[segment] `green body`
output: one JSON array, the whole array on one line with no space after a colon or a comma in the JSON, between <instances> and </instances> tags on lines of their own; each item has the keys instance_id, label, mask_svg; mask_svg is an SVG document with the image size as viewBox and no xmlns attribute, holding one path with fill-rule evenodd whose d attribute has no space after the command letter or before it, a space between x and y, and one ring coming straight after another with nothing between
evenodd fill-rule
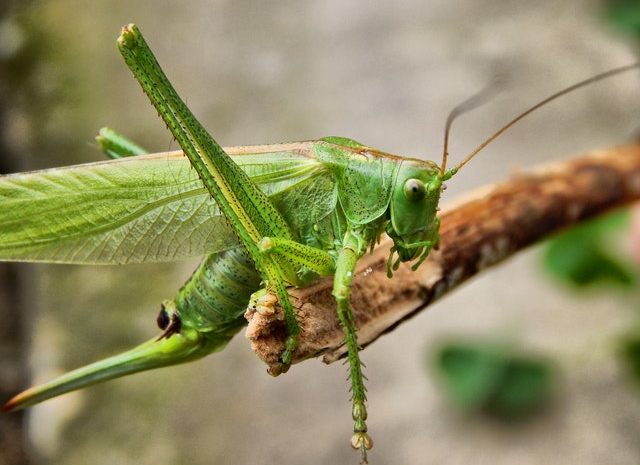
<instances>
[{"instance_id":1,"label":"green body","mask_svg":"<svg viewBox=\"0 0 640 465\"><path fill-rule=\"evenodd\" d=\"M140 155L145 150L109 130L102 130L97 142L114 161L0 177L0 259L68 263L113 264L172 261L196 255L207 256L173 300L164 302L157 321L163 332L159 337L129 351L75 371L49 383L23 392L5 404L5 410L28 406L67 391L126 374L193 360L221 349L244 324L243 313L253 295L275 299L283 310L288 333L280 367L273 375L287 370L298 343L299 329L286 287L308 285L321 275L333 275L338 316L345 333L352 386L354 433L351 442L366 462L366 451L373 445L366 428L366 398L355 327L349 303L352 277L358 260L386 233L395 241L389 259L389 275L400 261L416 260L417 267L439 241L436 213L443 182L455 172L444 172L432 162L389 155L345 138L332 137L308 142L222 149L208 134L176 94L135 26L126 26L117 43L126 62L182 148L183 153Z\"/></svg>"},{"instance_id":2,"label":"green body","mask_svg":"<svg viewBox=\"0 0 640 465\"><path fill-rule=\"evenodd\" d=\"M203 332L234 332L245 323L243 314L252 293L260 289L260 276L250 258L246 256L220 212L180 152L140 156L0 177L0 229L0 260L79 264L119 264L174 261L200 255L207 256L174 298L174 302L184 324ZM355 148L337 145L333 141L346 143L344 138L326 138L326 140L259 146L226 148L237 164L267 196L286 221L298 242L337 255L348 227L361 230L362 249L371 247L390 223L391 197L404 195L401 189L392 190L393 180L402 171L422 166L434 171L438 168L430 162L394 157L359 145ZM380 200L372 215L353 202L357 190L368 190ZM297 279L299 283L311 283L318 274L301 267ZM437 240L436 220L428 233ZM174 241L168 240L189 230L189 236ZM156 224L165 224L160 236L153 229Z\"/></svg>"}]
</instances>

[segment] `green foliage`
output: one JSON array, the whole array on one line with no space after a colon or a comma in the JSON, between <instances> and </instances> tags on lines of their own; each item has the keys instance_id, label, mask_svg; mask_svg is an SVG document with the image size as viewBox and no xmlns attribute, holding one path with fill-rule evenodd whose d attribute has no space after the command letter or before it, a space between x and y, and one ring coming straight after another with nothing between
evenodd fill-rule
<instances>
[{"instance_id":1,"label":"green foliage","mask_svg":"<svg viewBox=\"0 0 640 465\"><path fill-rule=\"evenodd\" d=\"M435 370L442 380L447 394L455 405L468 412L482 412L497 418L514 420L524 418L540 408L549 398L554 386L553 370L550 363L543 359L516 354L506 348L493 343L469 343L453 341L442 345L437 349L435 359Z\"/></svg>"},{"instance_id":2,"label":"green foliage","mask_svg":"<svg viewBox=\"0 0 640 465\"><path fill-rule=\"evenodd\" d=\"M635 383L640 387L640 331L636 331L635 333L629 335L622 339L619 351L619 355L625 367L628 374Z\"/></svg>"},{"instance_id":3,"label":"green foliage","mask_svg":"<svg viewBox=\"0 0 640 465\"><path fill-rule=\"evenodd\" d=\"M628 212L623 210L577 226L557 236L547 244L544 254L544 261L547 270L560 280L581 287L587 286L599 283L610 283L628 287L636 283L636 276L631 266L615 256L610 245L621 226L625 226L628 222Z\"/></svg>"},{"instance_id":4,"label":"green foliage","mask_svg":"<svg viewBox=\"0 0 640 465\"><path fill-rule=\"evenodd\" d=\"M640 1L636 0L605 0L605 16L608 21L619 30L630 34L637 41L640 37ZM636 329L636 331L623 337L620 343L618 354L629 377L640 387L640 329Z\"/></svg>"},{"instance_id":5,"label":"green foliage","mask_svg":"<svg viewBox=\"0 0 640 465\"><path fill-rule=\"evenodd\" d=\"M547 270L561 281L583 288L591 285L604 283L617 285L633 291L638 283L637 274L633 265L615 254L620 235L629 229L630 217L628 210L623 210L580 225L560 235L548 242L545 250L544 259ZM640 387L640 328L621 337L618 348L618 355L628 376Z\"/></svg>"},{"instance_id":6,"label":"green foliage","mask_svg":"<svg viewBox=\"0 0 640 465\"><path fill-rule=\"evenodd\" d=\"M605 18L617 28L621 30L632 34L640 38L640 2L637 0L607 0L605 3Z\"/></svg>"}]
</instances>

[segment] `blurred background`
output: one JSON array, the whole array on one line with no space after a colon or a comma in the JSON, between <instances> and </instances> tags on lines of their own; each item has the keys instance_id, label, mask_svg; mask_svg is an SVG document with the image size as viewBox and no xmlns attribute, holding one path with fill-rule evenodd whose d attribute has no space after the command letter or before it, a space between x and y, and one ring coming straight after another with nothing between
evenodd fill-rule
<instances>
[{"instance_id":1,"label":"blurred background","mask_svg":"<svg viewBox=\"0 0 640 465\"><path fill-rule=\"evenodd\" d=\"M519 111L557 90L596 73L636 61L637 1L606 3L601 0L525 1L485 0L370 2L362 0L261 2L245 0L137 1L4 1L0 7L0 173L102 160L93 138L100 127L108 124L154 152L178 148L117 54L115 40L122 24L137 22L174 85L218 141L227 146L313 139L329 135L347 136L389 152L439 160L444 122L450 109L486 84L497 71L509 76L507 88L489 104L455 122L450 153L458 159ZM369 379L369 427L375 442L370 463L505 464L636 464L640 459L640 394L616 352L621 337L637 325L639 312L634 286L566 286L544 266L538 247L485 274L376 342L362 353ZM140 374L61 397L22 414L0 416L0 464L295 464L358 463L348 444L352 426L344 366L307 361L274 380L240 334L225 351L193 364ZM137 344L157 333L155 318L161 300L173 296L198 262L118 267L2 265L0 273L0 402L24 387ZM517 169L631 141L638 135L640 106L638 74L630 73L570 95L531 116L490 147L449 184L444 203L468 189L502 179ZM473 360L500 366L525 360L539 385L517 419L494 406L506 379L489 379ZM480 382L451 369L450 360L476 371ZM627 244L621 231L616 237L624 256Z\"/></svg>"}]
</instances>

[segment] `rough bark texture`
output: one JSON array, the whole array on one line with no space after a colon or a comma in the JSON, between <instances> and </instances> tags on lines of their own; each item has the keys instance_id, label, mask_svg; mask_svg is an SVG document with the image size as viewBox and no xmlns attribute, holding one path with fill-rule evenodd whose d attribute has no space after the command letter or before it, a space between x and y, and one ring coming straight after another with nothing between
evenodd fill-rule
<instances>
[{"instance_id":1,"label":"rough bark texture","mask_svg":"<svg viewBox=\"0 0 640 465\"><path fill-rule=\"evenodd\" d=\"M357 325L360 345L366 346L481 271L559 230L640 198L640 144L597 152L572 160L514 176L511 180L476 191L444 210L441 216L441 245L416 272L411 271L410 264L402 264L391 280L385 275L390 243L388 239L370 255L363 257L354 280L352 305ZM337 360L346 352L331 293L332 279L323 279L311 287L291 290L290 294L302 328L300 348L296 352L294 362L321 355L327 364ZM285 332L284 324L279 315L267 316L247 311L249 323L247 334L257 355L269 365L276 364L283 347Z\"/></svg>"}]
</instances>

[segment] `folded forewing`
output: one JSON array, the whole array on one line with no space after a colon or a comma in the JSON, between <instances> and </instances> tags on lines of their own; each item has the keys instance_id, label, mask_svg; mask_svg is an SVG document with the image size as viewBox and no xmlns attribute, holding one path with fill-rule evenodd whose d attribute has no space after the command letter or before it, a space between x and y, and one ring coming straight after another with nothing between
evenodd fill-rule
<instances>
[{"instance_id":1,"label":"folded forewing","mask_svg":"<svg viewBox=\"0 0 640 465\"><path fill-rule=\"evenodd\" d=\"M150 155L5 176L0 176L0 260L89 264L112 264L172 261L222 250L236 244L237 241L215 203L209 196L186 158L179 153ZM258 154L246 150L230 149L236 161L269 196L293 189L300 183L308 188L309 179L321 171L321 164L298 151L262 149Z\"/></svg>"}]
</instances>

